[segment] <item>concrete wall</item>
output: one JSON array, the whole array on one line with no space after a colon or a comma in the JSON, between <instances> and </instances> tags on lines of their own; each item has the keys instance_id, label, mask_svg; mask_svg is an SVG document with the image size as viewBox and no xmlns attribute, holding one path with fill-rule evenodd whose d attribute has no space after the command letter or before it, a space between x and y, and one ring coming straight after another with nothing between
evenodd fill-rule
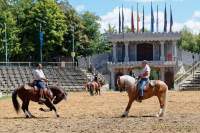
<instances>
[{"instance_id":1,"label":"concrete wall","mask_svg":"<svg viewBox=\"0 0 200 133\"><path fill-rule=\"evenodd\" d=\"M181 60L184 65L192 65L193 64L193 60L192 56L194 55L194 62L199 61L200 61L200 54L197 54L193 53L180 49L178 49L178 58L180 62Z\"/></svg>"},{"instance_id":2,"label":"concrete wall","mask_svg":"<svg viewBox=\"0 0 200 133\"><path fill-rule=\"evenodd\" d=\"M107 73L108 72L107 69L107 62L109 61L110 53L105 53L101 54L95 55L89 57L83 58L84 57L78 58L78 61L79 67L86 69L90 67L90 65L98 71L102 73L103 74Z\"/></svg>"}]
</instances>

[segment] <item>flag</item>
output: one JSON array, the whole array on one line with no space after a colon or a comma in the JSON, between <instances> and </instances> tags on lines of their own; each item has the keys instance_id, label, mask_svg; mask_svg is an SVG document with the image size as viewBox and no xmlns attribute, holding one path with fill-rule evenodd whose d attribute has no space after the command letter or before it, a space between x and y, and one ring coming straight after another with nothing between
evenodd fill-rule
<instances>
[{"instance_id":1,"label":"flag","mask_svg":"<svg viewBox=\"0 0 200 133\"><path fill-rule=\"evenodd\" d=\"M164 32L167 32L167 13L166 8L166 4L165 2L165 6L164 17Z\"/></svg>"},{"instance_id":2,"label":"flag","mask_svg":"<svg viewBox=\"0 0 200 133\"><path fill-rule=\"evenodd\" d=\"M172 32L173 20L173 18L171 6L170 4L170 32Z\"/></svg>"},{"instance_id":3,"label":"flag","mask_svg":"<svg viewBox=\"0 0 200 133\"><path fill-rule=\"evenodd\" d=\"M144 32L144 5L143 8L143 21L142 32Z\"/></svg>"},{"instance_id":4,"label":"flag","mask_svg":"<svg viewBox=\"0 0 200 133\"><path fill-rule=\"evenodd\" d=\"M41 31L39 35L41 36L39 36L40 40L40 48L44 47L43 46L43 39L44 33L42 32Z\"/></svg>"},{"instance_id":5,"label":"flag","mask_svg":"<svg viewBox=\"0 0 200 133\"><path fill-rule=\"evenodd\" d=\"M135 29L134 24L134 18L133 11L133 7L132 7L131 20L131 30L134 34L135 30L134 27Z\"/></svg>"},{"instance_id":6,"label":"flag","mask_svg":"<svg viewBox=\"0 0 200 133\"><path fill-rule=\"evenodd\" d=\"M122 31L124 34L124 13L123 4L122 7Z\"/></svg>"},{"instance_id":7,"label":"flag","mask_svg":"<svg viewBox=\"0 0 200 133\"><path fill-rule=\"evenodd\" d=\"M120 7L119 10L119 33L121 33L121 18Z\"/></svg>"},{"instance_id":8,"label":"flag","mask_svg":"<svg viewBox=\"0 0 200 133\"><path fill-rule=\"evenodd\" d=\"M140 20L139 12L138 11L138 2L137 5L137 33L140 32L140 31L139 27L140 28L139 24Z\"/></svg>"},{"instance_id":9,"label":"flag","mask_svg":"<svg viewBox=\"0 0 200 133\"><path fill-rule=\"evenodd\" d=\"M158 26L159 28L158 21L159 21L158 16L158 4L157 7L157 23L156 21L157 33L158 31Z\"/></svg>"},{"instance_id":10,"label":"flag","mask_svg":"<svg viewBox=\"0 0 200 133\"><path fill-rule=\"evenodd\" d=\"M153 11L152 2L151 3L151 32L154 32L154 15Z\"/></svg>"}]
</instances>

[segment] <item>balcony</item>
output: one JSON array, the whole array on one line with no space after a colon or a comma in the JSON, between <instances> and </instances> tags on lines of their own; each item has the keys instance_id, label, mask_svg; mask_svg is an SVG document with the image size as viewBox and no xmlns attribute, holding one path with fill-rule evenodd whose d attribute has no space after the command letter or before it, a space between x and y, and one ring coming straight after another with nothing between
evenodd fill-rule
<instances>
[{"instance_id":1,"label":"balcony","mask_svg":"<svg viewBox=\"0 0 200 133\"><path fill-rule=\"evenodd\" d=\"M123 68L121 67L126 68L140 67L142 62L143 61L132 61L130 62L107 62L108 68L114 68L112 67L117 68ZM160 67L158 68L163 67L175 67L176 65L176 61L148 61L148 64L152 67Z\"/></svg>"}]
</instances>

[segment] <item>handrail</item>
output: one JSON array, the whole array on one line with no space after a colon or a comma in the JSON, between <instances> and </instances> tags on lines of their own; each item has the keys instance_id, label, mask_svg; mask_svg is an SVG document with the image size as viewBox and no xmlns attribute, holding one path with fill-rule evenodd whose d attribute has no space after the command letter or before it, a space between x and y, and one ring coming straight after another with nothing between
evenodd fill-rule
<instances>
[{"instance_id":1,"label":"handrail","mask_svg":"<svg viewBox=\"0 0 200 133\"><path fill-rule=\"evenodd\" d=\"M197 62L196 64L187 70L184 74L177 78L174 82L176 84L178 84L184 79L189 75L187 74L192 74L193 71L200 67L200 62Z\"/></svg>"},{"instance_id":2,"label":"handrail","mask_svg":"<svg viewBox=\"0 0 200 133\"><path fill-rule=\"evenodd\" d=\"M50 66L54 66L69 67L78 67L78 66L77 62L72 63L74 62L66 62L62 61L64 62L42 62L42 65L45 66L52 65ZM32 67L30 66L35 66L35 64L39 63L37 62L0 62L0 66L27 66Z\"/></svg>"}]
</instances>

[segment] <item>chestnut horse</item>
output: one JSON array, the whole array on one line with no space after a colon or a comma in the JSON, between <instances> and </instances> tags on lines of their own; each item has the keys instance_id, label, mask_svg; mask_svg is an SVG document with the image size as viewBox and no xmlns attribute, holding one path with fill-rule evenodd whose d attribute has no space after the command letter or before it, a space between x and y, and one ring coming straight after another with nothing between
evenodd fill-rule
<instances>
[{"instance_id":1,"label":"chestnut horse","mask_svg":"<svg viewBox=\"0 0 200 133\"><path fill-rule=\"evenodd\" d=\"M164 82L160 80L155 80L154 79L153 84L148 83L145 88L144 91L144 98L142 99L147 99L152 97L153 96L157 96L158 99L160 104L160 110L158 114L155 116L160 117L164 116L166 107L167 97L168 87L165 82ZM136 79L128 75L122 75L124 76L119 76L117 79L117 84L120 91L125 90L127 91L129 99L129 101L124 113L123 112L122 117L127 117L130 109L133 102L133 101L137 99L139 95L139 90L137 88L137 83Z\"/></svg>"},{"instance_id":2,"label":"chestnut horse","mask_svg":"<svg viewBox=\"0 0 200 133\"><path fill-rule=\"evenodd\" d=\"M100 89L103 84L99 82L95 81L91 81L90 83L89 81L86 85L86 89L90 92L91 97L92 96L94 95L94 91L97 96L99 94L100 96Z\"/></svg>"},{"instance_id":3,"label":"chestnut horse","mask_svg":"<svg viewBox=\"0 0 200 133\"><path fill-rule=\"evenodd\" d=\"M35 90L30 84L28 85L23 85L16 89L14 91L12 94L12 99L13 105L17 113L19 112L20 108L19 101L18 103L17 96L22 100L22 109L26 117L26 118L30 118L35 117L30 112L28 108L30 100L36 102L38 102L39 98L39 90ZM54 110L56 117L60 117L59 116L55 107L54 104L57 104L64 99L66 100L67 96L67 94L61 88L54 86L48 86L49 90L48 90L50 95L51 92L51 99L47 99L46 97L46 101L44 103L49 109L49 110L41 108L39 109L42 111L46 112Z\"/></svg>"}]
</instances>

